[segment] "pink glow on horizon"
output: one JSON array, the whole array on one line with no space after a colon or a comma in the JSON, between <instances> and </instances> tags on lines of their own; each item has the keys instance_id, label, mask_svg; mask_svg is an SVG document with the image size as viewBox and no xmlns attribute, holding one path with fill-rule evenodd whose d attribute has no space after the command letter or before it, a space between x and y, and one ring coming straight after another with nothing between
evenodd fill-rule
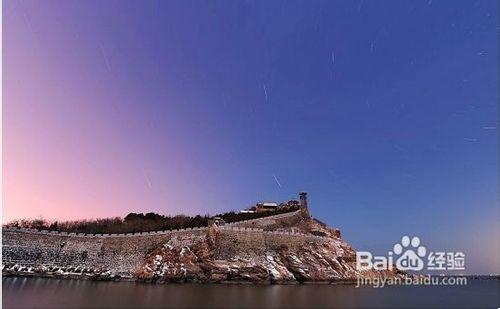
<instances>
[{"instance_id":1,"label":"pink glow on horizon","mask_svg":"<svg viewBox=\"0 0 500 309\"><path fill-rule=\"evenodd\" d=\"M145 120L124 108L132 99L121 95L120 89L112 87L112 78L103 62L98 45L82 47L88 43L74 38L54 23L39 24L32 14L27 21L12 5L13 14L6 14L4 21L4 64L3 192L3 223L17 218L74 219L115 216L125 216L128 212L197 213L196 205L204 204L200 201L204 193L202 181L206 189L210 182L203 179L203 175L189 164L190 147L174 129L166 133L161 140L155 139L144 140L140 136L152 134L155 129L150 120ZM66 41L52 36L55 32L65 37Z\"/></svg>"}]
</instances>

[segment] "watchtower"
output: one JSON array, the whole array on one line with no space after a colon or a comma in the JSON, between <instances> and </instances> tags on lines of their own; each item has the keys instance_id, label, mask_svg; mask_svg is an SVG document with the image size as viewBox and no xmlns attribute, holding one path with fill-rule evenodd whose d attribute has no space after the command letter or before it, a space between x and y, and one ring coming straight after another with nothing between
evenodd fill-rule
<instances>
[{"instance_id":1,"label":"watchtower","mask_svg":"<svg viewBox=\"0 0 500 309\"><path fill-rule=\"evenodd\" d=\"M308 213L307 192L301 192L299 193L300 199L300 207L303 211Z\"/></svg>"}]
</instances>

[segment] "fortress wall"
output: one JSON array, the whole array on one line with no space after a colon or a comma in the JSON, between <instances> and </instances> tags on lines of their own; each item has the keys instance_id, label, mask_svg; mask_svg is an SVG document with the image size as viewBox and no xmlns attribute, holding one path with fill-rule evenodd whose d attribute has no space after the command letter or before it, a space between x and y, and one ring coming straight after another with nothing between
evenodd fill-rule
<instances>
[{"instance_id":1,"label":"fortress wall","mask_svg":"<svg viewBox=\"0 0 500 309\"><path fill-rule=\"evenodd\" d=\"M265 240L263 231L256 230L234 229L229 229L219 229L216 238L215 259L228 259L235 256L239 256L245 258L264 254L265 250Z\"/></svg>"},{"instance_id":2,"label":"fortress wall","mask_svg":"<svg viewBox=\"0 0 500 309\"><path fill-rule=\"evenodd\" d=\"M93 271L109 270L114 273L130 276L134 270L144 262L144 257L156 247L166 243L175 247L189 246L197 242L205 240L207 233L207 227L188 229L130 234L113 234L99 235L41 231L30 229L8 228L2 229L3 241L2 249L3 259L3 264L14 264L30 267L36 266L74 268L86 268ZM283 246L291 248L299 248L307 242L322 242L330 240L324 237L281 231L271 231L265 230L270 226L282 225L303 218L296 212L269 217L256 219L217 227L215 255L216 259L225 259L237 256L263 256L268 249L276 250ZM261 227L248 227L248 225Z\"/></svg>"},{"instance_id":3,"label":"fortress wall","mask_svg":"<svg viewBox=\"0 0 500 309\"><path fill-rule=\"evenodd\" d=\"M102 239L55 235L47 233L29 233L17 231L10 231L4 229L2 233L3 238L2 251L2 257L3 263L10 262L28 266L34 266L42 261L45 266L54 266L58 264L71 265L81 265L81 267L94 267L102 244Z\"/></svg>"},{"instance_id":4,"label":"fortress wall","mask_svg":"<svg viewBox=\"0 0 500 309\"><path fill-rule=\"evenodd\" d=\"M299 221L303 219L302 213L301 209L293 212L281 214L273 216L266 217L254 219L235 222L227 224L226 225L232 226L243 227L262 228L268 230L281 227L287 226L291 226L296 225Z\"/></svg>"},{"instance_id":5,"label":"fortress wall","mask_svg":"<svg viewBox=\"0 0 500 309\"><path fill-rule=\"evenodd\" d=\"M55 231L41 230L25 228L10 227L6 228L2 228L2 231L13 231L29 233L35 234L54 235L80 237L86 237L93 238L100 237L98 238L119 237L138 237L146 235L167 235L173 233L178 233L196 231L206 231L208 227L200 227L181 229L167 230L163 231L141 232L133 233L111 234L95 234L75 233L71 233Z\"/></svg>"},{"instance_id":6,"label":"fortress wall","mask_svg":"<svg viewBox=\"0 0 500 309\"><path fill-rule=\"evenodd\" d=\"M280 233L273 232L265 234L266 247L275 250L279 250L280 247L284 246L291 249L295 250L299 250L304 247L305 244L310 243L320 243L325 242L330 240L326 237L322 237L311 235L302 234Z\"/></svg>"},{"instance_id":7,"label":"fortress wall","mask_svg":"<svg viewBox=\"0 0 500 309\"><path fill-rule=\"evenodd\" d=\"M94 238L125 237L139 237L145 235L168 235L172 233L178 233L196 231L206 231L209 227L200 227L160 231L144 232L131 233L113 234L95 234L75 233L71 233L55 231L41 230L26 228L9 227L7 228L2 228L2 231L13 231L37 234L66 236ZM294 222L298 219L302 218L300 210L292 212L266 217L240 221L225 224L225 226L234 227L239 227L260 228L279 223L287 223Z\"/></svg>"},{"instance_id":8,"label":"fortress wall","mask_svg":"<svg viewBox=\"0 0 500 309\"><path fill-rule=\"evenodd\" d=\"M193 230L189 231L181 231L164 234L146 234L134 237L112 237L104 238L102 242L101 250L98 262L100 267L111 270L118 273L127 273L141 265L144 261L144 257L155 248L163 244L168 243L174 246L189 246L196 242L205 240L206 234L206 230Z\"/></svg>"},{"instance_id":9,"label":"fortress wall","mask_svg":"<svg viewBox=\"0 0 500 309\"><path fill-rule=\"evenodd\" d=\"M286 232L270 231L265 231L261 229L234 227L219 228L217 235L217 248L215 254L217 259L227 259L237 255L241 257L264 256L267 250L279 251L284 246L288 248L297 250L301 248L306 244L311 242L318 243L329 241L329 238L307 234Z\"/></svg>"},{"instance_id":10,"label":"fortress wall","mask_svg":"<svg viewBox=\"0 0 500 309\"><path fill-rule=\"evenodd\" d=\"M17 230L3 229L2 233L3 239L2 249L3 263L13 263L24 266L33 267L39 265L50 267L70 267L89 268L95 270L106 269L118 273L128 273L142 263L145 255L157 246L169 242L176 246L185 246L190 245L198 240L205 240L206 229L185 230L166 233L146 233L132 236L108 236L72 235L65 233L51 233Z\"/></svg>"}]
</instances>

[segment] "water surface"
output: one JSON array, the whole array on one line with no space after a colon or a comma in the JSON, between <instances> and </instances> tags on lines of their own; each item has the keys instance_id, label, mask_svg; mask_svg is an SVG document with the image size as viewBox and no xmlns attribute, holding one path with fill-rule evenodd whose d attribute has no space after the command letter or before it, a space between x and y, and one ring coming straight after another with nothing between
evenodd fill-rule
<instances>
[{"instance_id":1,"label":"water surface","mask_svg":"<svg viewBox=\"0 0 500 309\"><path fill-rule=\"evenodd\" d=\"M232 285L210 284L181 284L159 285L128 282L97 282L81 280L67 280L36 278L8 277L2 279L3 303L4 308L26 307L31 308L43 307L47 308L64 307L216 307L288 307L304 308L309 307L468 307L485 307L498 308L498 280L469 280L467 286L407 287L387 287L378 289L367 287L357 288L353 285Z\"/></svg>"}]
</instances>

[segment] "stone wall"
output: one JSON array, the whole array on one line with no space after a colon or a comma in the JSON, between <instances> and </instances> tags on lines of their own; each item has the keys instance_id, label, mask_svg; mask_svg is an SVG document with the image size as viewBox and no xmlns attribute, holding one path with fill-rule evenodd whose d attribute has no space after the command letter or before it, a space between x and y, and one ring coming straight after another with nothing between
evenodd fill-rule
<instances>
[{"instance_id":1,"label":"stone wall","mask_svg":"<svg viewBox=\"0 0 500 309\"><path fill-rule=\"evenodd\" d=\"M241 221L230 223L225 225L242 227L261 228L265 230L272 230L289 226L296 226L302 220L304 220L303 214L304 213L300 210L292 212L281 214L273 216Z\"/></svg>"},{"instance_id":2,"label":"stone wall","mask_svg":"<svg viewBox=\"0 0 500 309\"><path fill-rule=\"evenodd\" d=\"M64 268L65 271L77 269L79 273L87 271L94 272L109 271L127 277L131 277L133 273L144 261L144 257L156 247L167 243L177 246L189 246L197 242L205 240L207 233L207 227L198 228L130 234L107 234L101 235L40 231L32 229L6 228L2 229L3 241L2 247L3 261L3 266L29 269L41 266L47 268ZM288 231L265 230L272 226L286 224L300 219L300 212L295 212L275 216L244 221L217 227L215 253L216 259L226 259L236 256L248 256L263 255L267 250L283 246L299 248L308 242L327 242L329 238Z\"/></svg>"},{"instance_id":3,"label":"stone wall","mask_svg":"<svg viewBox=\"0 0 500 309\"><path fill-rule=\"evenodd\" d=\"M132 235L121 234L101 236L85 234L50 233L19 229L3 229L2 234L3 238L2 251L3 256L2 260L3 264L15 264L28 267L35 267L41 265L45 267L72 267L87 268L93 270L109 270L114 273L130 275L131 271L141 264L145 255L155 247L169 241L183 245L188 245L198 240L204 240L206 233L206 228L186 230L179 230L157 233L144 233Z\"/></svg>"},{"instance_id":4,"label":"stone wall","mask_svg":"<svg viewBox=\"0 0 500 309\"><path fill-rule=\"evenodd\" d=\"M263 256L267 250L278 250L282 246L286 246L290 248L298 249L308 242L322 242L330 240L326 237L317 236L295 232L267 231L257 228L251 228L227 226L218 227L217 239L216 258L225 259L236 256L244 257Z\"/></svg>"}]
</instances>

